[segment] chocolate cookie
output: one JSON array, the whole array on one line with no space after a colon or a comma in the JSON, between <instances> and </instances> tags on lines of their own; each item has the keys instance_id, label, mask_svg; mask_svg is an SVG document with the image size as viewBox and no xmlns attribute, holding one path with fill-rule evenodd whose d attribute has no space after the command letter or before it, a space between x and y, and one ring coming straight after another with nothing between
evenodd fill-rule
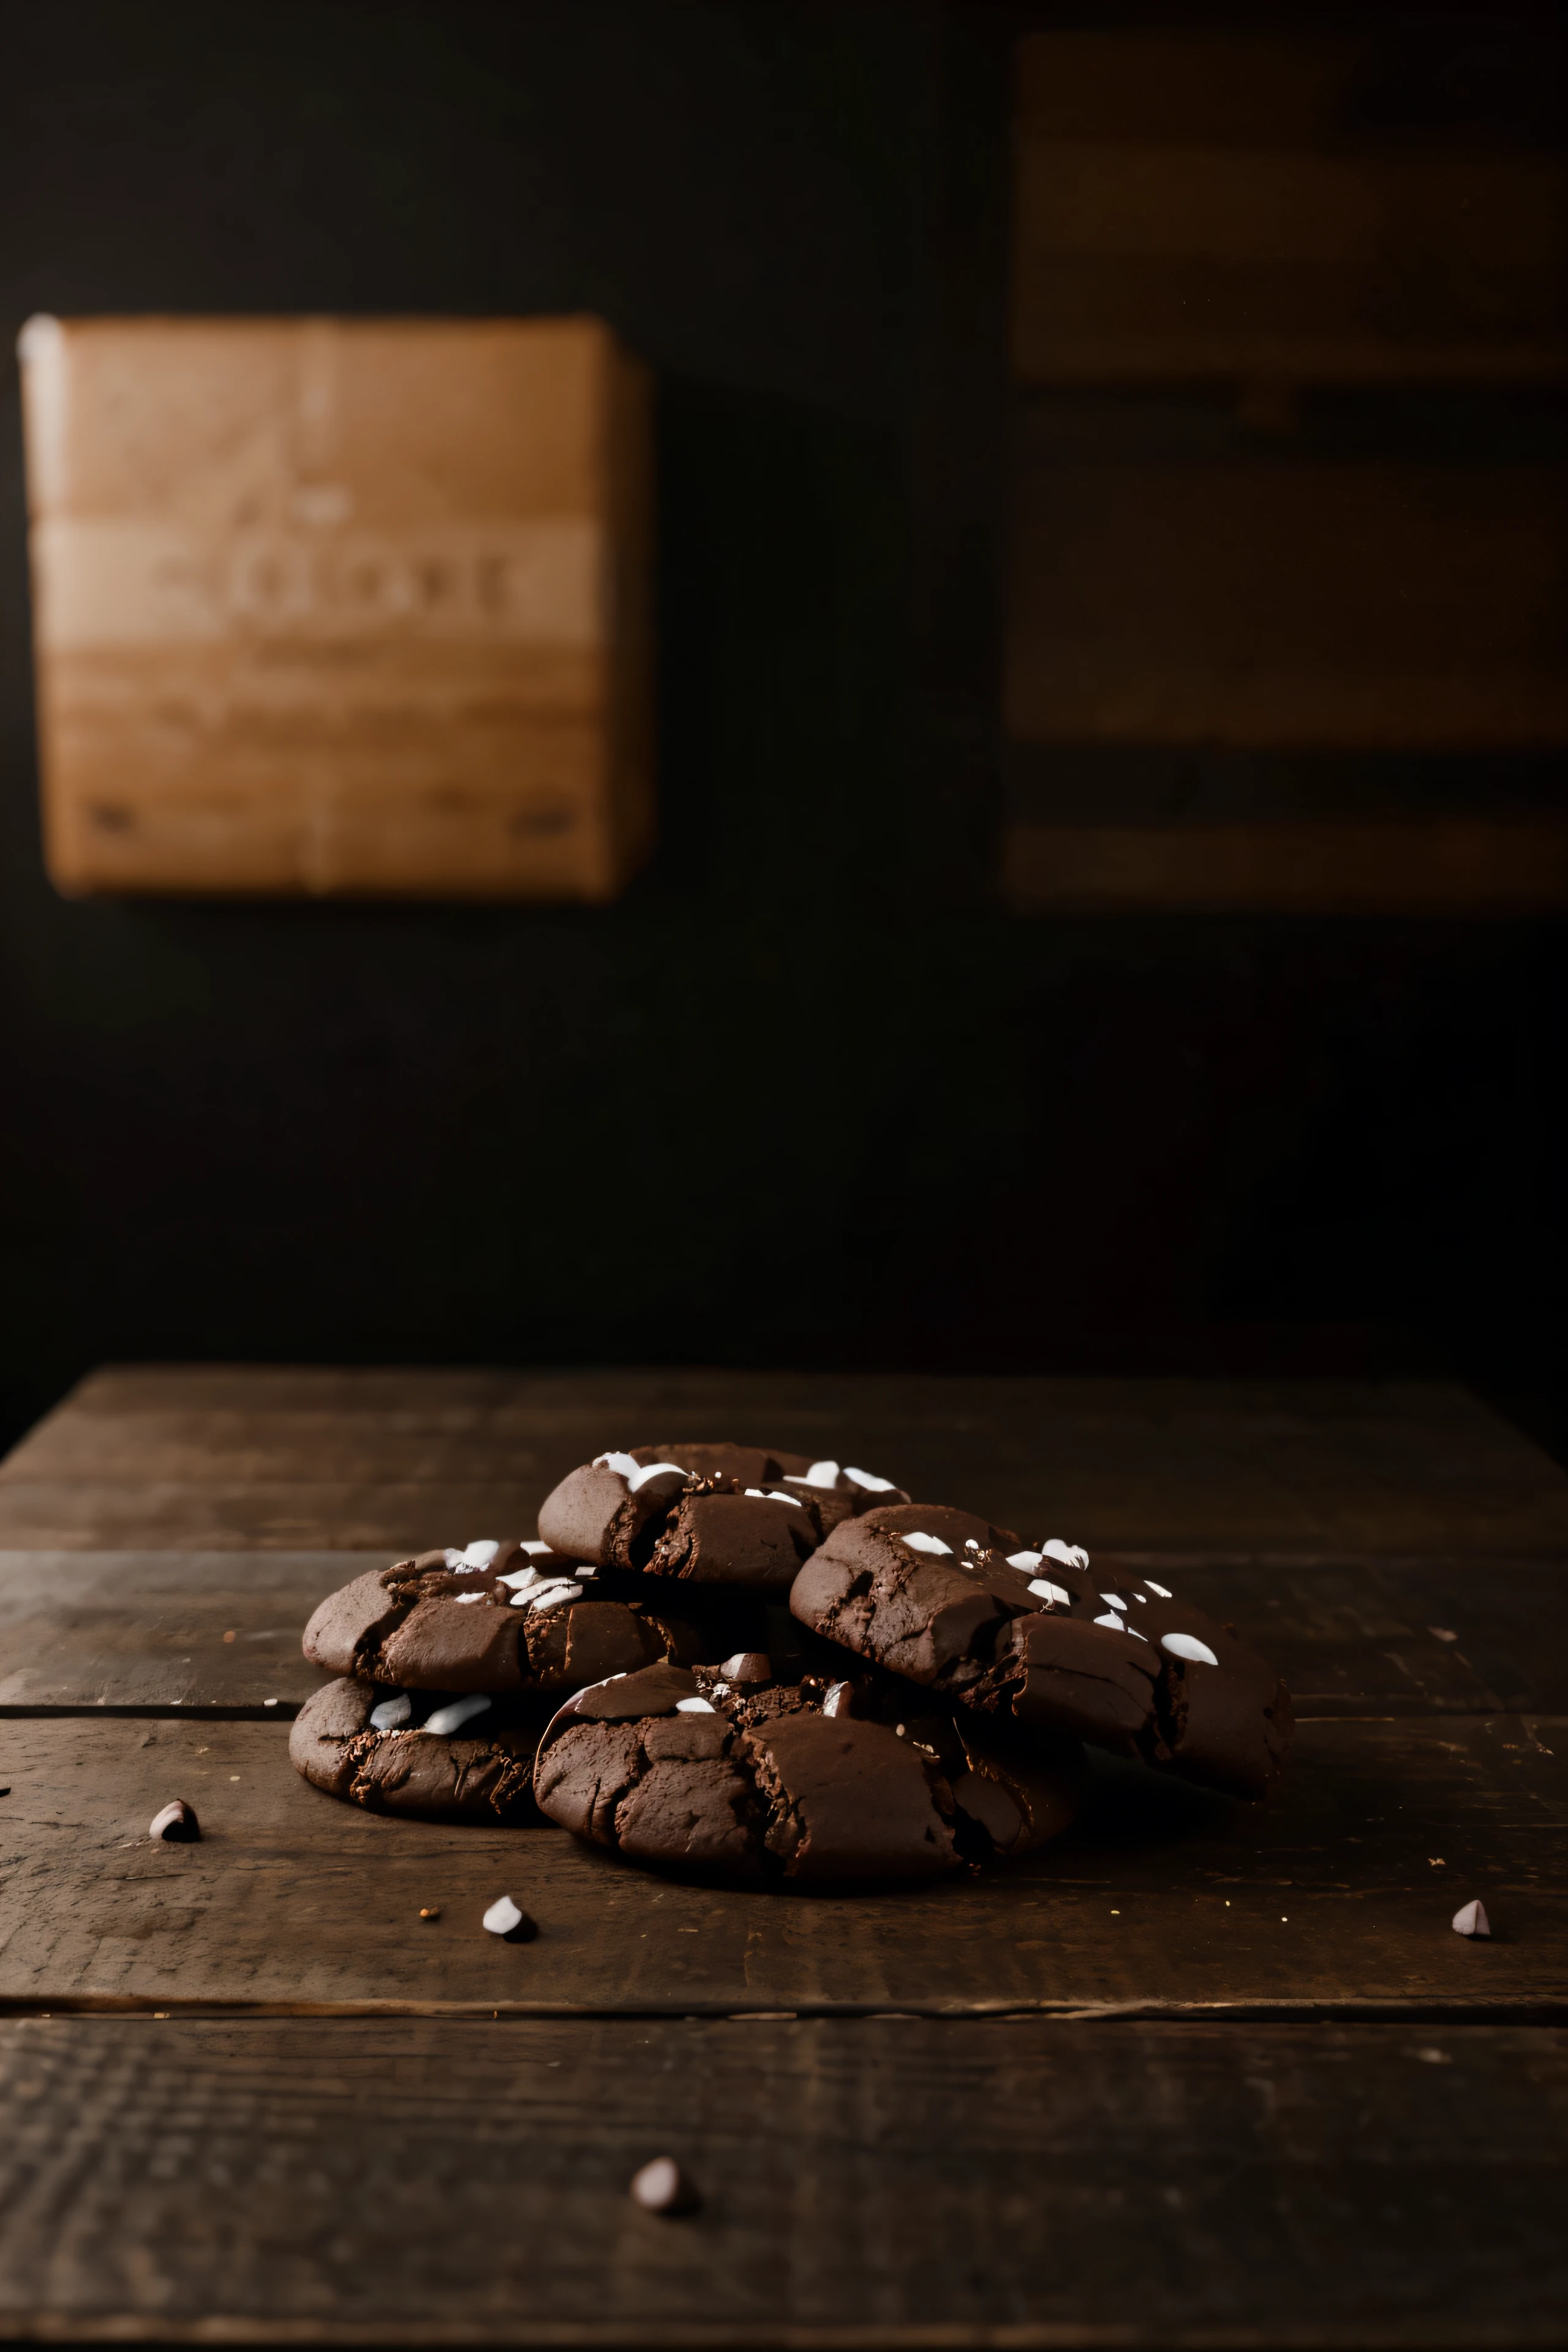
<instances>
[{"instance_id":1,"label":"chocolate cookie","mask_svg":"<svg viewBox=\"0 0 1568 2352\"><path fill-rule=\"evenodd\" d=\"M345 1677L314 1693L290 1727L289 1758L298 1771L319 1789L372 1810L428 1817L513 1822L535 1817L531 1791L540 1712L479 1695L444 1702L438 1694L388 1694L375 1685Z\"/></svg>"},{"instance_id":2,"label":"chocolate cookie","mask_svg":"<svg viewBox=\"0 0 1568 2352\"><path fill-rule=\"evenodd\" d=\"M572 1473L548 1496L540 1512L540 1537L555 1549L602 1568L781 1593L786 1591L800 1560L842 1519L879 1501L907 1499L901 1490L873 1474L794 1454L716 1442L612 1451Z\"/></svg>"},{"instance_id":3,"label":"chocolate cookie","mask_svg":"<svg viewBox=\"0 0 1568 2352\"><path fill-rule=\"evenodd\" d=\"M1278 1778L1292 1727L1289 1695L1270 1667L1231 1630L1176 1603L1167 1590L1107 1561L1095 1572L1087 1553L1055 1539L1037 1549L970 1514L930 1507L880 1508L840 1525L803 1567L790 1595L791 1612L811 1630L930 1688L1031 1731L1069 1734L1235 1795L1254 1798L1268 1794Z\"/></svg>"},{"instance_id":4,"label":"chocolate cookie","mask_svg":"<svg viewBox=\"0 0 1568 2352\"><path fill-rule=\"evenodd\" d=\"M473 1544L466 1552L433 1551L361 1576L323 1601L310 1621L302 1643L305 1658L331 1672L410 1689L500 1693L532 1690L552 1697L612 1673L630 1671L665 1656L694 1654L701 1645L690 1630L652 1613L642 1604L596 1597L591 1570L575 1570L540 1543Z\"/></svg>"},{"instance_id":5,"label":"chocolate cookie","mask_svg":"<svg viewBox=\"0 0 1568 2352\"><path fill-rule=\"evenodd\" d=\"M969 1694L972 1703L1023 1724L1059 1728L1229 1794L1258 1800L1273 1792L1294 1733L1291 1693L1264 1658L1234 1631L1177 1600L1168 1588L1103 1555L1095 1565L1082 1549L1055 1541L1037 1551L1023 1549L1007 1561L1041 1607L1007 1622L996 1639L994 1664Z\"/></svg>"},{"instance_id":6,"label":"chocolate cookie","mask_svg":"<svg viewBox=\"0 0 1568 2352\"><path fill-rule=\"evenodd\" d=\"M1026 1756L947 1712L889 1720L898 1697L881 1677L774 1685L766 1655L748 1653L718 1668L653 1667L580 1691L553 1718L541 1742L535 1767L535 1794L542 1811L577 1833L638 1861L755 1882L818 1885L942 1876L969 1864L1018 1856L1066 1828L1077 1807L1078 1754L1068 1742L1050 1759Z\"/></svg>"},{"instance_id":7,"label":"chocolate cookie","mask_svg":"<svg viewBox=\"0 0 1568 2352\"><path fill-rule=\"evenodd\" d=\"M753 1486L665 1461L643 1465L628 1454L610 1454L570 1474L545 1500L539 1520L542 1539L603 1568L779 1593L787 1590L801 1561L821 1540L822 1523L814 1505L778 1487Z\"/></svg>"}]
</instances>

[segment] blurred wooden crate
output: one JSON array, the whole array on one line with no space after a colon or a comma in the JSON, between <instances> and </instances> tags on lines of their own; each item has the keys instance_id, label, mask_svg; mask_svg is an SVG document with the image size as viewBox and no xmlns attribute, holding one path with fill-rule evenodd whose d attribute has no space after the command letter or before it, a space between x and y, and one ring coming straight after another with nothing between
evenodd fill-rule
<instances>
[{"instance_id":1,"label":"blurred wooden crate","mask_svg":"<svg viewBox=\"0 0 1568 2352\"><path fill-rule=\"evenodd\" d=\"M62 890L606 899L621 887L651 843L650 405L647 376L599 320L37 320L22 335L46 853Z\"/></svg>"}]
</instances>

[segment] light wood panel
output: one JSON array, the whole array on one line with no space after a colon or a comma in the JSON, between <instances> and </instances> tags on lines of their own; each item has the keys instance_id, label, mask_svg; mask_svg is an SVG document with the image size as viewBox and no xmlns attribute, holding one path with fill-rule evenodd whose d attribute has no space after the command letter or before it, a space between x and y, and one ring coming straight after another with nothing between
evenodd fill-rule
<instances>
[{"instance_id":1,"label":"light wood panel","mask_svg":"<svg viewBox=\"0 0 1568 2352\"><path fill-rule=\"evenodd\" d=\"M646 854L652 832L649 613L651 432L647 380L599 320L33 319L22 334L46 856L61 890L607 899Z\"/></svg>"},{"instance_id":2,"label":"light wood panel","mask_svg":"<svg viewBox=\"0 0 1568 2352\"><path fill-rule=\"evenodd\" d=\"M310 1788L287 1762L287 1726L233 1721L140 1723L78 1717L0 1720L5 1902L0 1913L0 2000L37 2006L245 2007L637 2013L910 2011L950 2015L1119 2007L1164 2014L1445 2007L1499 2017L1567 2000L1568 1722L1561 1718L1447 1717L1305 1723L1281 1797L1268 1807L1239 1806L1130 1765L1097 1761L1093 1800L1079 1827L1014 1873L923 1890L816 1898L690 1885L638 1872L555 1829L463 1828L371 1815ZM205 1837L188 1847L149 1843L146 1824L175 1795L195 1804ZM508 1891L538 1920L538 1940L512 1948L483 1931L482 1911ZM1492 1916L1498 1940L1476 1946L1450 1931L1454 1909L1479 1895Z\"/></svg>"},{"instance_id":3,"label":"light wood panel","mask_svg":"<svg viewBox=\"0 0 1568 2352\"><path fill-rule=\"evenodd\" d=\"M45 2340L751 2347L1035 2352L1116 2345L1487 2347L1559 2341L1568 2305L1562 2224L1568 2044L1561 2032L1473 2028L1224 2029L880 2022L443 2023L357 2021L27 2019L0 2022L0 2333ZM634 2168L670 2149L701 2188L703 2210L681 2223L640 2214L625 2193Z\"/></svg>"}]
</instances>

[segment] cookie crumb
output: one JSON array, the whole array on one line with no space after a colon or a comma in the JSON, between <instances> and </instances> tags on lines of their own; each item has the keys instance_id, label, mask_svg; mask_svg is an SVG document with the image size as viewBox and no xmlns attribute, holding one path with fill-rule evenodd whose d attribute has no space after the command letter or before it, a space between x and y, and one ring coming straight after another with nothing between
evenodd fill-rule
<instances>
[{"instance_id":1,"label":"cookie crumb","mask_svg":"<svg viewBox=\"0 0 1568 2352\"><path fill-rule=\"evenodd\" d=\"M701 2200L694 2186L673 2158L664 2157L650 2161L637 2172L630 2184L631 2198L649 2212L672 2216L696 2211Z\"/></svg>"},{"instance_id":2,"label":"cookie crumb","mask_svg":"<svg viewBox=\"0 0 1568 2352\"><path fill-rule=\"evenodd\" d=\"M202 1836L195 1811L184 1801L176 1799L166 1805L155 1815L149 1827L148 1837L155 1842L195 1843Z\"/></svg>"},{"instance_id":3,"label":"cookie crumb","mask_svg":"<svg viewBox=\"0 0 1568 2352\"><path fill-rule=\"evenodd\" d=\"M425 1906L420 1909L419 1916L422 1920L432 1921L438 1919L441 1915L440 1906Z\"/></svg>"}]
</instances>

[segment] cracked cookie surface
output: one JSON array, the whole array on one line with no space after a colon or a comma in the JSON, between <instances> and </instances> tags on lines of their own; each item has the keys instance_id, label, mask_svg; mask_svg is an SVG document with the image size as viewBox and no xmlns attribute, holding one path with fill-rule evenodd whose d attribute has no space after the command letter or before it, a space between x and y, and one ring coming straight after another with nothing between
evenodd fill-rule
<instances>
[{"instance_id":1,"label":"cracked cookie surface","mask_svg":"<svg viewBox=\"0 0 1568 2352\"><path fill-rule=\"evenodd\" d=\"M716 1441L608 1452L568 1475L545 1499L539 1518L540 1538L553 1549L602 1568L784 1594L800 1564L828 1530L858 1511L902 1494L880 1475L794 1454Z\"/></svg>"},{"instance_id":2,"label":"cracked cookie surface","mask_svg":"<svg viewBox=\"0 0 1568 2352\"><path fill-rule=\"evenodd\" d=\"M1180 1603L1167 1588L1058 1539L1029 1548L1010 1531L948 1507L902 1506L878 1509L840 1525L804 1565L789 1596L792 1613L810 1630L963 1705L1032 1733L1071 1735L1230 1794L1257 1799L1272 1791L1289 1745L1293 1721L1289 1691L1264 1659L1231 1628Z\"/></svg>"},{"instance_id":3,"label":"cracked cookie surface","mask_svg":"<svg viewBox=\"0 0 1568 2352\"><path fill-rule=\"evenodd\" d=\"M1016 1858L1067 1828L1078 1806L1081 1755L1069 1741L1047 1759L987 1737L984 1726L930 1712L921 1692L900 1690L880 1676L774 1684L767 1657L752 1654L722 1668L657 1666L581 1691L554 1717L541 1742L535 1769L535 1798L549 1818L636 1861L755 1883L813 1886L941 1877L978 1863Z\"/></svg>"},{"instance_id":4,"label":"cracked cookie surface","mask_svg":"<svg viewBox=\"0 0 1568 2352\"><path fill-rule=\"evenodd\" d=\"M600 1597L588 1572L535 1542L471 1545L466 1552L431 1551L361 1576L323 1601L307 1625L301 1647L307 1659L332 1673L404 1688L455 1692L536 1693L552 1697L613 1673L630 1671L663 1657L693 1655L700 1643L691 1630L652 1612L643 1602Z\"/></svg>"},{"instance_id":5,"label":"cracked cookie surface","mask_svg":"<svg viewBox=\"0 0 1568 2352\"><path fill-rule=\"evenodd\" d=\"M443 1711L439 1694L403 1694L406 1720L383 1727L373 1722L373 1714L398 1711L383 1688L360 1680L342 1677L315 1693L290 1726L289 1753L295 1769L317 1789L370 1810L428 1818L512 1822L537 1819L531 1789L542 1711L484 1698L477 1707L460 1702ZM462 1718L446 1734L426 1727L447 1713Z\"/></svg>"}]
</instances>

